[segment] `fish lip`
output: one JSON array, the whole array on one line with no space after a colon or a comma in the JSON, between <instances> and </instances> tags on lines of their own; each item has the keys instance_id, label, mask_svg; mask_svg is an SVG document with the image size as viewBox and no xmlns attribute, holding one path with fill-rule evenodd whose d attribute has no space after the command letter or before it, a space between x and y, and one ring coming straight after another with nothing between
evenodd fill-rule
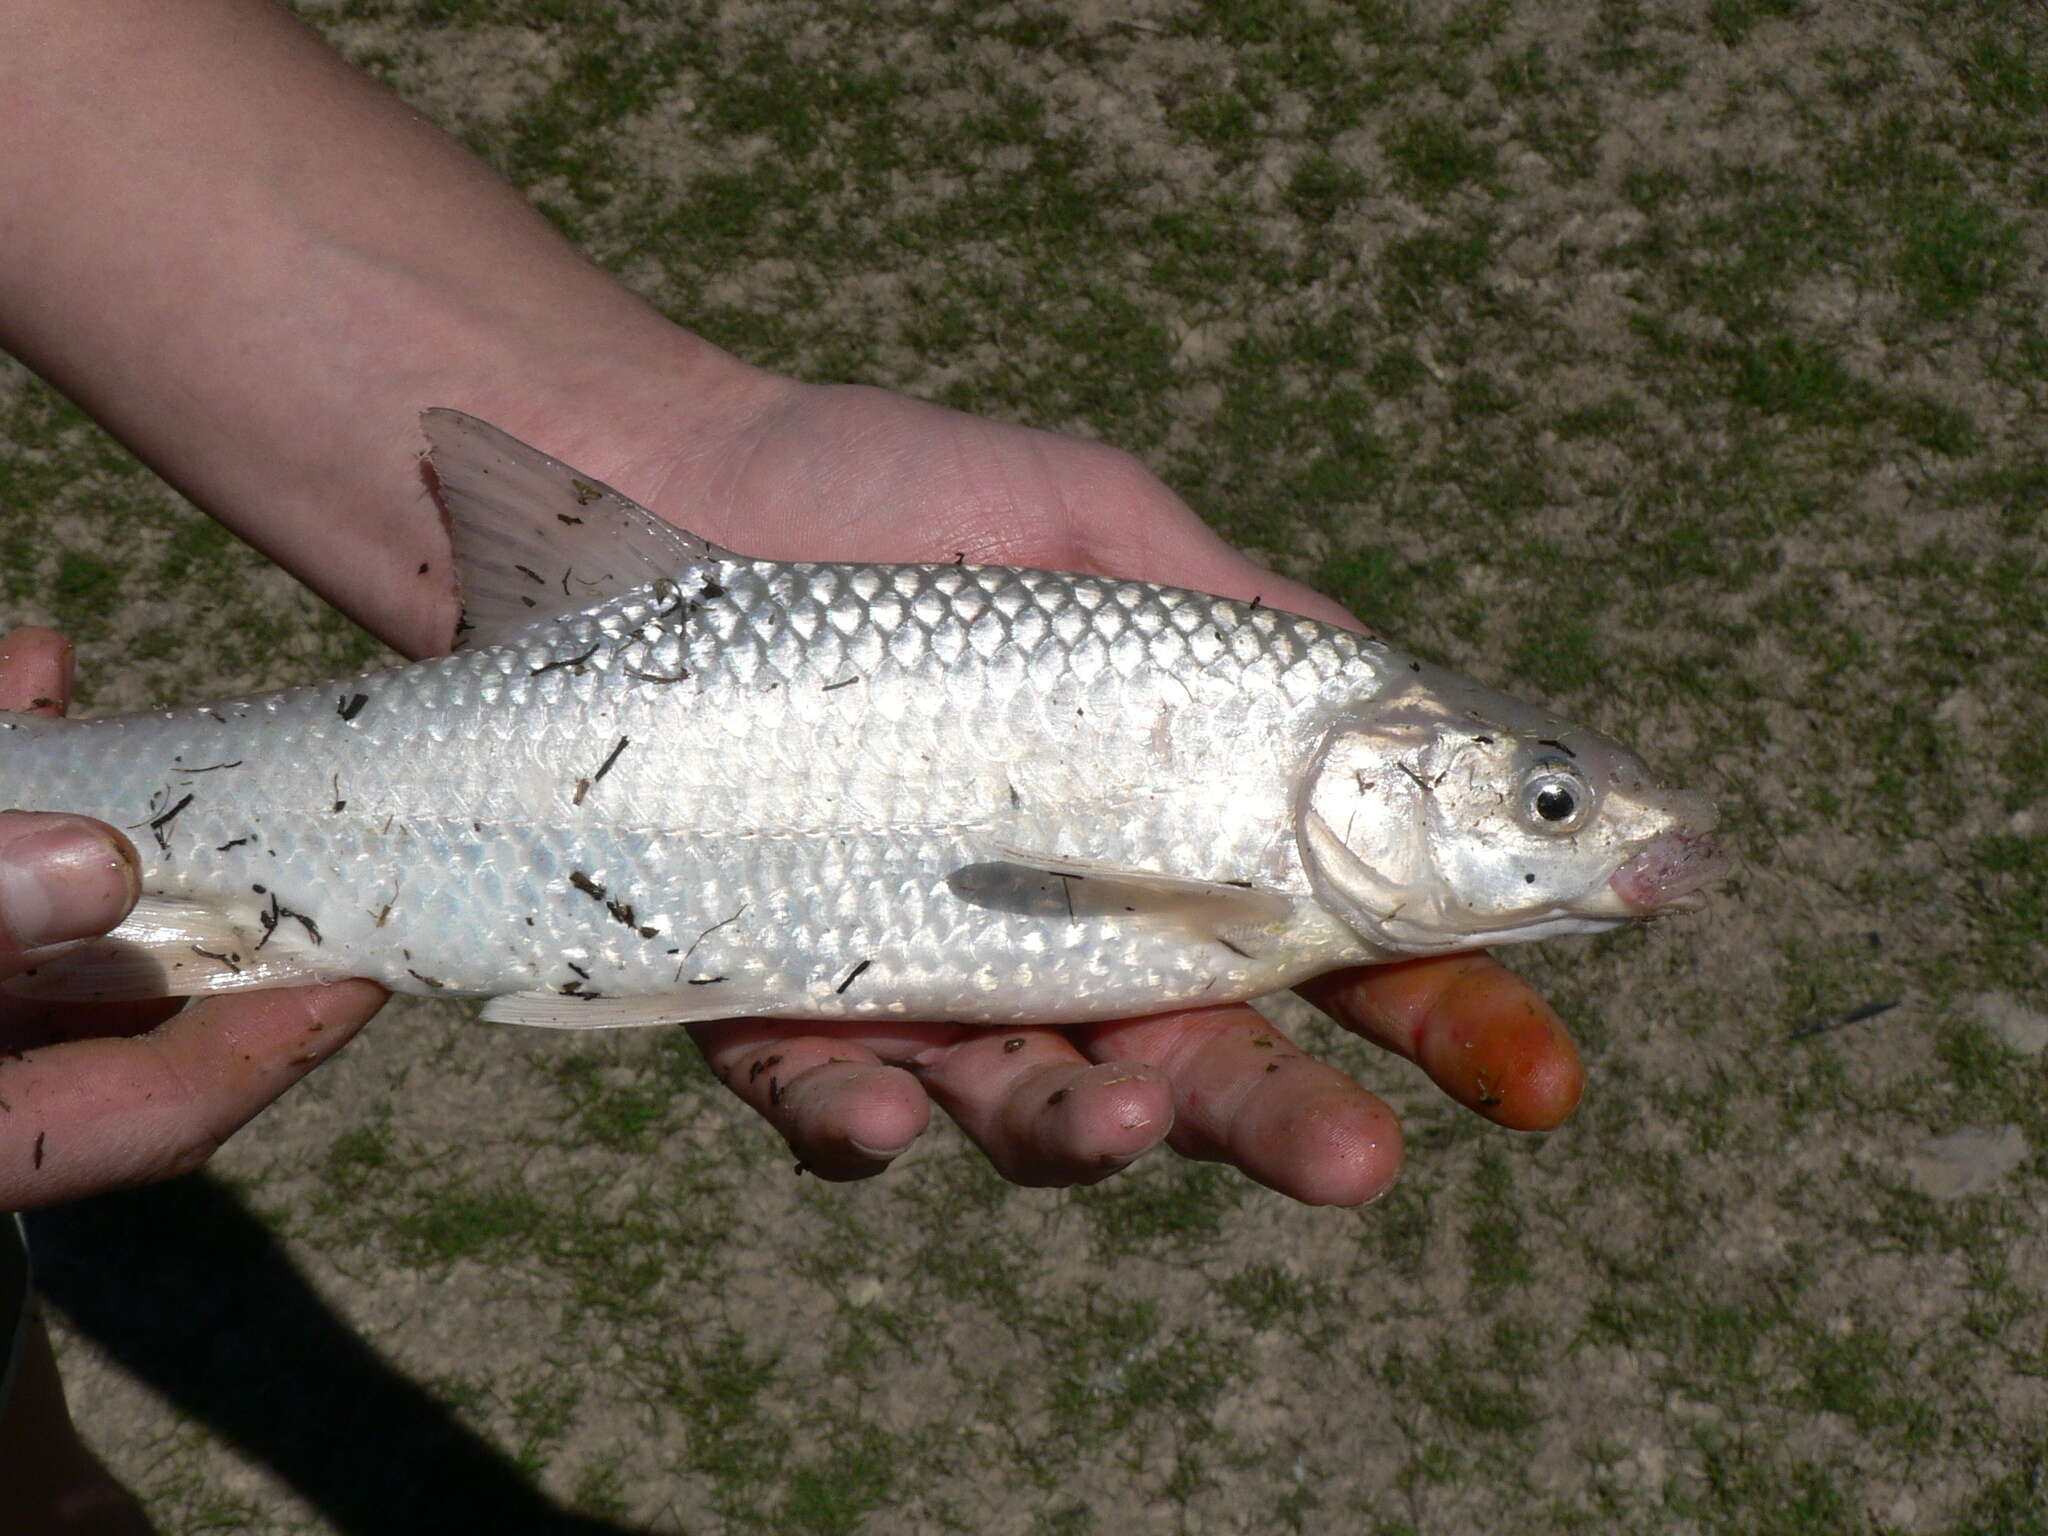
<instances>
[{"instance_id":1,"label":"fish lip","mask_svg":"<svg viewBox=\"0 0 2048 1536\"><path fill-rule=\"evenodd\" d=\"M1643 845L1608 878L1607 889L1631 915L1644 916L1699 910L1705 903L1705 888L1727 875L1730 864L1715 838L1706 830L1672 830L1660 834Z\"/></svg>"}]
</instances>

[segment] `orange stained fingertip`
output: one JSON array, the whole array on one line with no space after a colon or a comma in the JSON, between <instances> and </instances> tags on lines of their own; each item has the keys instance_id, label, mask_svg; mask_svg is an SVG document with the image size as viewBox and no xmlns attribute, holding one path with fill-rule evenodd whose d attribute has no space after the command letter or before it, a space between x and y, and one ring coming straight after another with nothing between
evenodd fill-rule
<instances>
[{"instance_id":1,"label":"orange stained fingertip","mask_svg":"<svg viewBox=\"0 0 2048 1536\"><path fill-rule=\"evenodd\" d=\"M1544 1131L1562 1124L1577 1108L1585 1083L1580 1057L1559 1016L1527 982L1483 952L1402 962L1371 968L1363 985L1352 983L1328 1000L1341 1012L1369 1014L1381 1038L1389 1036L1452 1098L1491 1121L1516 1130Z\"/></svg>"}]
</instances>

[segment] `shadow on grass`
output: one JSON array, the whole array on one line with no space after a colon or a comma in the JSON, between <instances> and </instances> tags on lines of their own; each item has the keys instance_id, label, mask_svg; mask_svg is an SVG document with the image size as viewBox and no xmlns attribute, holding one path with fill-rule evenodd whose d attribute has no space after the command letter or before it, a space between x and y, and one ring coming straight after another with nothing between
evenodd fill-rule
<instances>
[{"instance_id":1,"label":"shadow on grass","mask_svg":"<svg viewBox=\"0 0 2048 1536\"><path fill-rule=\"evenodd\" d=\"M631 1528L566 1512L532 1487L512 1461L461 1424L422 1388L399 1373L327 1307L257 1219L220 1183L201 1174L158 1187L109 1195L27 1217L39 1290L69 1321L135 1375L285 1480L348 1536L443 1536L448 1531L547 1532L551 1536L637 1536Z\"/></svg>"}]
</instances>

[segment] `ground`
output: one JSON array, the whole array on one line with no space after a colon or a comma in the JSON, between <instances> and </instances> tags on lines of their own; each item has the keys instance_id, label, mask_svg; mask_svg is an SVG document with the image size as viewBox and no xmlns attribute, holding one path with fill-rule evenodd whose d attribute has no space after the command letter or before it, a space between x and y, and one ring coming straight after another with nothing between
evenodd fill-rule
<instances>
[{"instance_id":1,"label":"ground","mask_svg":"<svg viewBox=\"0 0 2048 1536\"><path fill-rule=\"evenodd\" d=\"M1619 735L1719 801L1740 870L1702 917L1523 953L1585 1042L1591 1087L1576 1119L1543 1138L1495 1130L1439 1102L1413 1072L1303 1020L1303 1030L1403 1109L1412 1163L1393 1195L1361 1213L1299 1209L1223 1171L1157 1155L1097 1191L1010 1190L945 1132L867 1187L821 1187L719 1090L674 1032L568 1039L479 1025L458 1008L403 1005L229 1146L206 1177L48 1220L63 1350L86 1430L171 1532L569 1529L719 1532L2048 1532L2048 570L2048 14L2020 0L1915 0L1869 5L1186 0L1006 4L303 0L310 22L514 178L579 244L672 315L760 364L901 389L1133 449L1255 557L1316 583L1409 647ZM97 711L332 675L372 651L17 371L0 372L0 568L8 619L60 621L81 639L87 707Z\"/></svg>"}]
</instances>

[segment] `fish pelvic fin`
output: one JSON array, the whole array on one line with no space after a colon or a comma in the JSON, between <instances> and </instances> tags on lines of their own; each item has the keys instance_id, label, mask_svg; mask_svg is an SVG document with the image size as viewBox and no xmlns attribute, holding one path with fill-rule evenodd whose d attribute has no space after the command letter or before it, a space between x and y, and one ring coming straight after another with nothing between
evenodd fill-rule
<instances>
[{"instance_id":1,"label":"fish pelvic fin","mask_svg":"<svg viewBox=\"0 0 2048 1536\"><path fill-rule=\"evenodd\" d=\"M728 552L669 523L614 489L472 416L444 407L424 411L421 426L430 446L424 462L431 487L448 521L462 606L454 648L469 649L500 643L518 631L661 580L677 580L694 566L733 557Z\"/></svg>"}]
</instances>

